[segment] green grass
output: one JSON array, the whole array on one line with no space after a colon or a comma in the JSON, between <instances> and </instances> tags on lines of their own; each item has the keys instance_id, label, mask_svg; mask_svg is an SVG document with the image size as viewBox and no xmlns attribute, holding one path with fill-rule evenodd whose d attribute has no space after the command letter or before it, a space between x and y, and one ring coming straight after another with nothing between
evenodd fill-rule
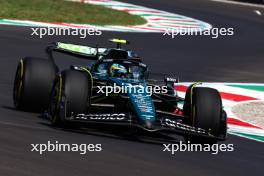
<instances>
[{"instance_id":1,"label":"green grass","mask_svg":"<svg viewBox=\"0 0 264 176\"><path fill-rule=\"evenodd\" d=\"M28 20L46 22L58 22L75 23L84 24L107 25L138 25L146 23L145 19L138 16L132 15L127 13L96 5L84 4L76 2L72 2L61 0L0 0L0 19L11 19Z\"/></svg>"}]
</instances>

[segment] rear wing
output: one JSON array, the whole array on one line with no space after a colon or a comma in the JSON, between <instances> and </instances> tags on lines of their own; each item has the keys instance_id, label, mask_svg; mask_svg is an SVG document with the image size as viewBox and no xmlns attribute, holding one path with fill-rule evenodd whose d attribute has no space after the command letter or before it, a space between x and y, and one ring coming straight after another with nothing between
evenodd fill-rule
<instances>
[{"instance_id":1,"label":"rear wing","mask_svg":"<svg viewBox=\"0 0 264 176\"><path fill-rule=\"evenodd\" d=\"M73 55L73 56L87 59L92 60L98 60L99 56L103 55L103 53L108 49L106 48L91 47L87 46L79 45L64 43L60 42L56 42L51 44L46 48L46 50L49 56L53 61L53 54L52 56L53 51L54 51L71 55Z\"/></svg>"}]
</instances>

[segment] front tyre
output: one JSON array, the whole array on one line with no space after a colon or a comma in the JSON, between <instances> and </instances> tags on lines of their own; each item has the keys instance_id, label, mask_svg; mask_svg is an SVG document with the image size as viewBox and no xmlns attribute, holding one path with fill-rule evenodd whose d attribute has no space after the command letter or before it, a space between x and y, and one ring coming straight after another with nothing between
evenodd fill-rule
<instances>
[{"instance_id":1,"label":"front tyre","mask_svg":"<svg viewBox=\"0 0 264 176\"><path fill-rule=\"evenodd\" d=\"M208 143L210 144L218 142L215 137L220 138L225 139L226 135L226 114L222 107L222 101L219 92L215 89L203 87L194 87L190 86L186 93L185 101L184 106L184 114L189 117L188 124L197 128L203 129L209 132L209 134L215 136L211 138L202 137L196 136L185 136L185 140L194 143Z\"/></svg>"},{"instance_id":2,"label":"front tyre","mask_svg":"<svg viewBox=\"0 0 264 176\"><path fill-rule=\"evenodd\" d=\"M92 84L92 79L90 75L85 72L78 71L74 70L66 70L56 77L54 85L51 95L51 102L50 107L51 121L53 125L58 126L65 126L67 121L67 117L69 117L75 114L79 114L86 113L90 104L90 100Z\"/></svg>"}]
</instances>

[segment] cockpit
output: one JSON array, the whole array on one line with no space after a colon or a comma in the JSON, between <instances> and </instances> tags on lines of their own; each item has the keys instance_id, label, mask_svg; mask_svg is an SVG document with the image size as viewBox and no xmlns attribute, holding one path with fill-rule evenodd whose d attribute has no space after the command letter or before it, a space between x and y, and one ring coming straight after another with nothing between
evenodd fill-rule
<instances>
[{"instance_id":1,"label":"cockpit","mask_svg":"<svg viewBox=\"0 0 264 176\"><path fill-rule=\"evenodd\" d=\"M96 65L94 69L96 74L101 77L110 77L126 79L139 80L141 80L145 78L145 73L147 69L146 65L135 61L123 60L119 60L105 59L107 60L102 60L97 64Z\"/></svg>"}]
</instances>

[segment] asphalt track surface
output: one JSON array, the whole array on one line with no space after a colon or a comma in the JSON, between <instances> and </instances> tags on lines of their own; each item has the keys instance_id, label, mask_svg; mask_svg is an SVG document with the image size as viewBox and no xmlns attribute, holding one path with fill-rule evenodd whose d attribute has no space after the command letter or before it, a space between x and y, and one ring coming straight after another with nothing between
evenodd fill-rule
<instances>
[{"instance_id":1,"label":"asphalt track surface","mask_svg":"<svg viewBox=\"0 0 264 176\"><path fill-rule=\"evenodd\" d=\"M231 37L215 39L207 37L184 37L173 39L157 34L132 34L105 32L99 37L90 37L85 40L74 37L46 37L42 39L30 36L31 31L24 27L0 26L0 33L0 169L0 175L10 176L19 175L87 175L95 176L124 175L128 176L163 175L169 176L186 175L263 175L263 166L264 158L263 143L248 140L230 135L226 143L233 143L235 147L235 152L224 152L217 155L201 152L178 152L174 155L164 152L161 144L142 140L133 140L95 130L77 131L68 131L51 127L48 121L40 118L38 114L17 111L13 109L12 98L12 85L17 62L23 56L40 56L45 57L44 49L47 44L54 41L64 41L92 45L97 42L102 46L111 46L105 41L109 38L116 37L126 38L132 42L129 47L139 53L150 67L155 76L159 76L163 73L168 73L179 75L183 81L215 81L238 82L264 82L264 52L263 48L264 44L264 17L256 15L253 11L257 8L243 7L205 1L187 0L158 0L154 1L144 0L128 0L127 2L177 13L200 19L210 23L217 27L235 27L235 35ZM32 143L47 143L48 140L53 141L57 140L61 143L101 143L103 147L103 152L91 152L86 155L70 152L53 152L40 155L35 152L30 152ZM79 64L84 63L82 61L60 55L58 61L63 68L72 63ZM178 137L175 143L182 138Z\"/></svg>"}]
</instances>

